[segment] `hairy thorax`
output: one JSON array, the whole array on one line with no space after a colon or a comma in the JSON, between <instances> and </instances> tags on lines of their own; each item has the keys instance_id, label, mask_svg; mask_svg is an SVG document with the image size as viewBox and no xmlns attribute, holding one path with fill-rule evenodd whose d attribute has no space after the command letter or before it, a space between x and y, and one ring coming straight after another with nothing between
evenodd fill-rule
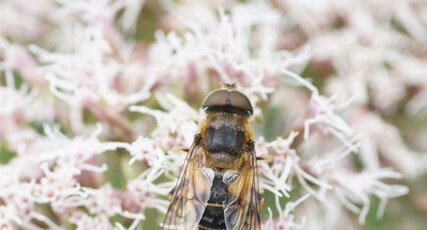
<instances>
[{"instance_id":1,"label":"hairy thorax","mask_svg":"<svg viewBox=\"0 0 427 230\"><path fill-rule=\"evenodd\" d=\"M212 166L225 169L234 167L239 161L246 148L248 140L251 138L251 133L248 128L247 117L236 114L224 113L209 113L207 119L207 124L202 128L203 138L203 142L209 160Z\"/></svg>"}]
</instances>

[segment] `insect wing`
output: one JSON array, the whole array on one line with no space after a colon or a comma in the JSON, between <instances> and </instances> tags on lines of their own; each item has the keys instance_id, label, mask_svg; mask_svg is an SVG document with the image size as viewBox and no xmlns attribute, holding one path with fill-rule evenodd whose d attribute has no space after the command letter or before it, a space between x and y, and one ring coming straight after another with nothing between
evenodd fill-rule
<instances>
[{"instance_id":1,"label":"insect wing","mask_svg":"<svg viewBox=\"0 0 427 230\"><path fill-rule=\"evenodd\" d=\"M230 183L228 187L228 196L225 202L224 216L227 229L240 230L260 230L259 201L259 187L256 158L254 148L250 148L248 156L245 163L242 164L242 168L235 178Z\"/></svg>"},{"instance_id":2,"label":"insect wing","mask_svg":"<svg viewBox=\"0 0 427 230\"><path fill-rule=\"evenodd\" d=\"M195 143L190 149L181 172L172 196L171 202L167 211L163 225L164 230L180 229L196 229L206 207L210 196L210 191L214 176L213 170L209 168L205 168L205 152L200 148L199 144Z\"/></svg>"}]
</instances>

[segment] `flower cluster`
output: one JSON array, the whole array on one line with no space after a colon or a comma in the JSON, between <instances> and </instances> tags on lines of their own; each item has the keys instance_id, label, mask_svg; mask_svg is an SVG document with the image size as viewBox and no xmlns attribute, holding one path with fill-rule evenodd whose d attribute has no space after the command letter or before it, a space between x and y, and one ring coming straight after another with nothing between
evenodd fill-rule
<instances>
[{"instance_id":1,"label":"flower cluster","mask_svg":"<svg viewBox=\"0 0 427 230\"><path fill-rule=\"evenodd\" d=\"M363 0L330 1L229 1L163 0L159 1L129 0L39 0L32 2L7 0L0 2L0 167L0 229L122 229L159 228L169 203L168 196L173 189L185 157L185 149L189 147L205 114L199 107L206 94L224 84L234 83L238 89L248 96L254 106L253 121L261 191L265 200L261 213L263 229L358 229L366 220L375 205L378 219L387 214L386 202L409 193L409 186L427 173L427 135L425 131L427 86L427 5L424 1L412 0L398 2Z\"/></svg>"}]
</instances>

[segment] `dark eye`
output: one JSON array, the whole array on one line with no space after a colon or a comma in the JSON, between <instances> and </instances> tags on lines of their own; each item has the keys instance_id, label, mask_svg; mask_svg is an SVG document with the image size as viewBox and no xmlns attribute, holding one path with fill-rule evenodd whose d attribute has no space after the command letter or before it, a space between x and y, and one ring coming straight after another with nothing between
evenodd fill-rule
<instances>
[{"instance_id":1,"label":"dark eye","mask_svg":"<svg viewBox=\"0 0 427 230\"><path fill-rule=\"evenodd\" d=\"M242 93L235 90L222 89L211 92L205 99L203 103L203 109L207 111L211 111L216 112L214 111L228 112L237 113L243 115L249 115L249 116L253 114L253 109L250 100Z\"/></svg>"}]
</instances>

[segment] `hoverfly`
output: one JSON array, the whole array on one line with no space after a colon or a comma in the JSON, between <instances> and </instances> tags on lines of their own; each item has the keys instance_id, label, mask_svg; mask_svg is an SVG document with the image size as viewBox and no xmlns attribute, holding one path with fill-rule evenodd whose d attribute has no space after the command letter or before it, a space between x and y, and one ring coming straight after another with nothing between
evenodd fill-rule
<instances>
[{"instance_id":1,"label":"hoverfly","mask_svg":"<svg viewBox=\"0 0 427 230\"><path fill-rule=\"evenodd\" d=\"M204 99L203 108L206 113L206 118L199 126L199 133L195 135L193 144L189 150L172 196L171 201L162 227L167 230L176 229L231 229L235 230L260 229L258 180L257 167L252 128L248 120L253 113L253 108L248 98L242 93L234 89L233 85L228 85L212 92Z\"/></svg>"}]
</instances>

